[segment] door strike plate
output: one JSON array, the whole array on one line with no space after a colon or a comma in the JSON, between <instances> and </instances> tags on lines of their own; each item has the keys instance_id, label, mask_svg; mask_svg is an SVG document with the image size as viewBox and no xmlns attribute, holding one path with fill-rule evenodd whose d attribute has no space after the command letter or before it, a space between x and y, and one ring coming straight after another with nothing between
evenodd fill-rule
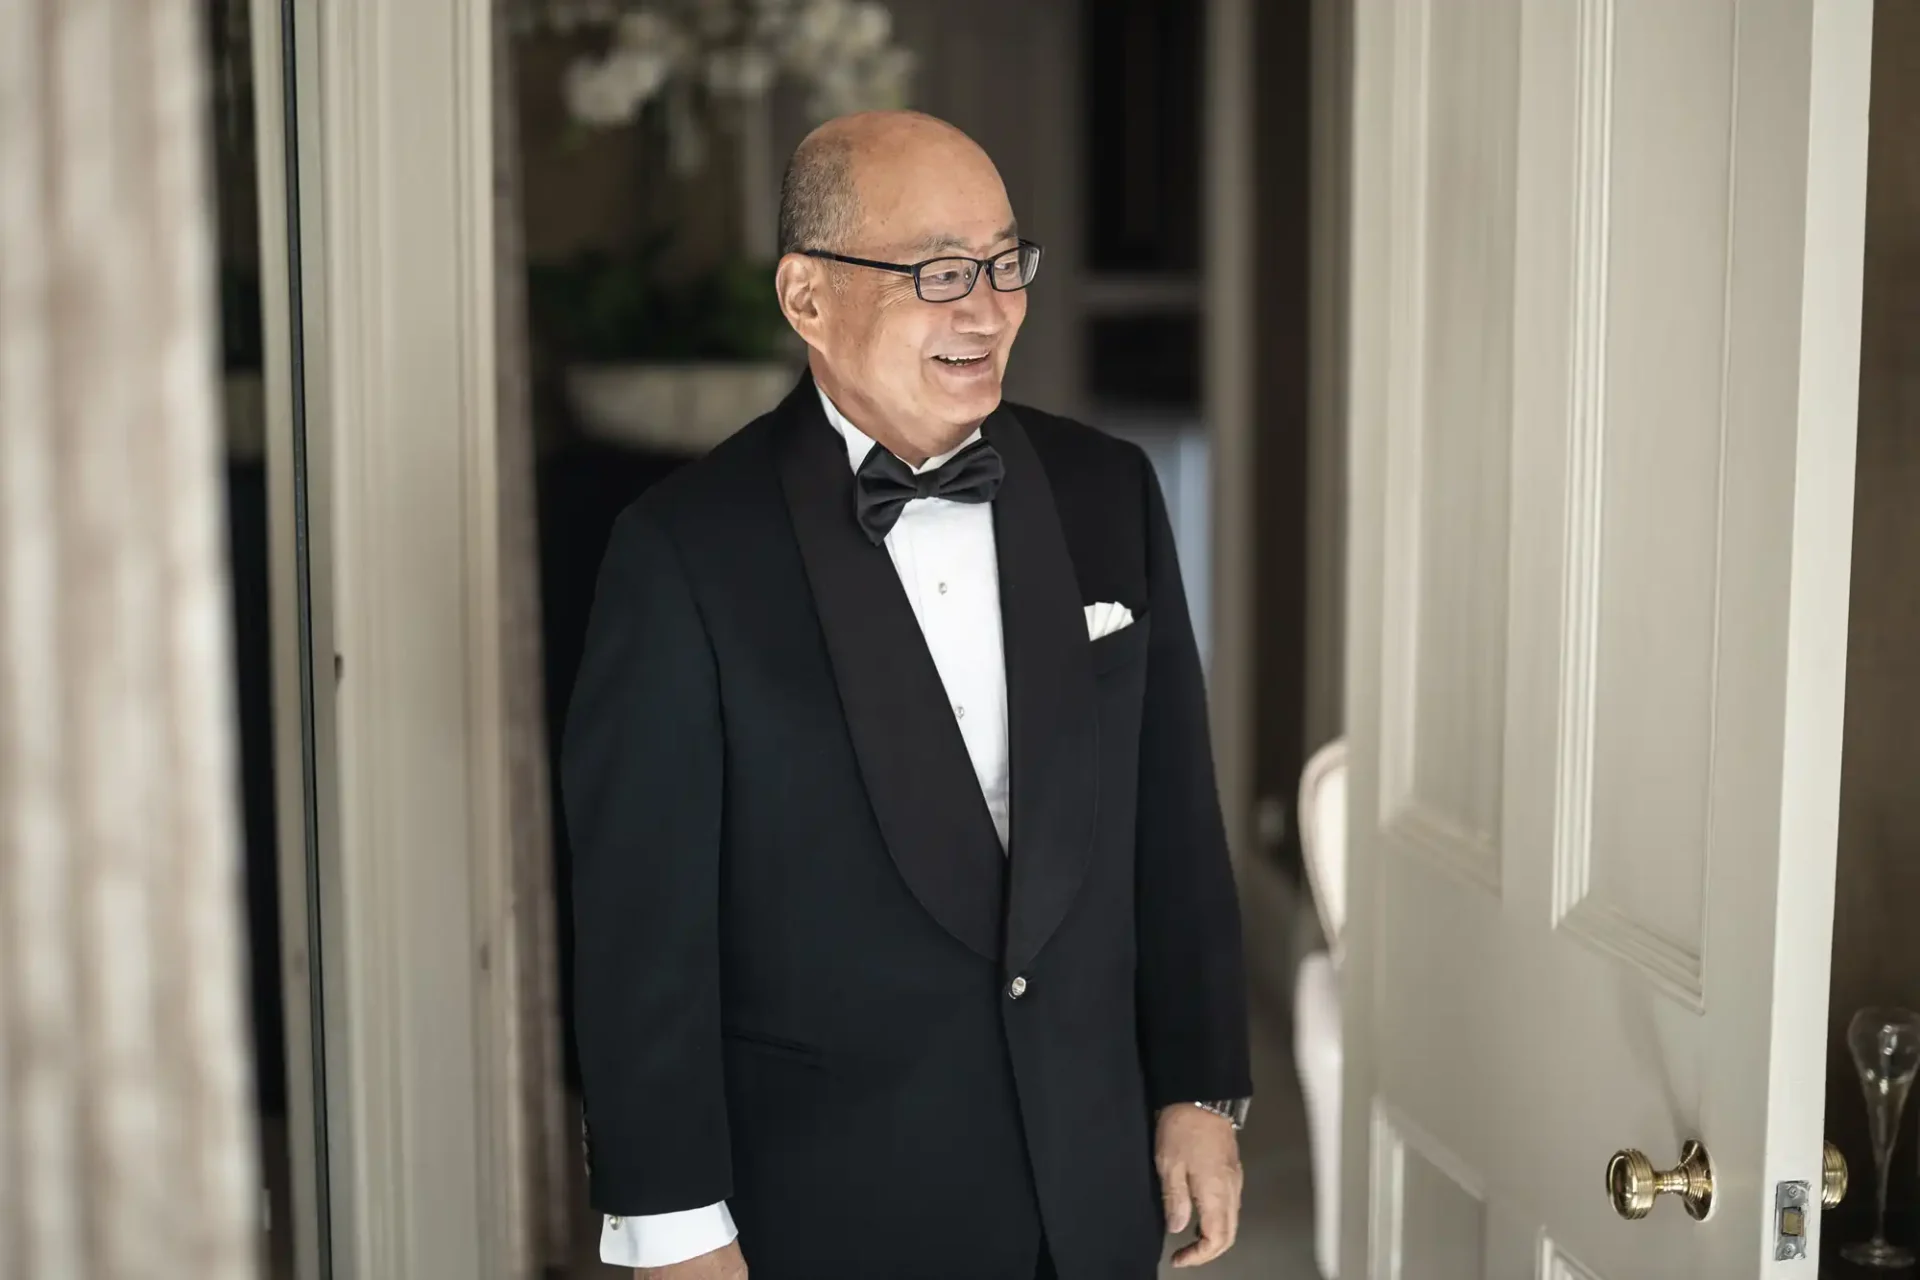
<instances>
[{"instance_id":1,"label":"door strike plate","mask_svg":"<svg viewBox=\"0 0 1920 1280\"><path fill-rule=\"evenodd\" d=\"M1782 1261L1806 1258L1808 1234L1810 1230L1811 1206L1810 1184L1804 1181L1778 1182L1776 1189L1776 1260Z\"/></svg>"}]
</instances>

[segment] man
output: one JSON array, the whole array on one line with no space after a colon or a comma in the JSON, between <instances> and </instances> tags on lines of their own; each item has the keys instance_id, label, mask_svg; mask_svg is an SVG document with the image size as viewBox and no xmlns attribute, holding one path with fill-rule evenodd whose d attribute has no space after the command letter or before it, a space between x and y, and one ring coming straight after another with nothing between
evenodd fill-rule
<instances>
[{"instance_id":1,"label":"man","mask_svg":"<svg viewBox=\"0 0 1920 1280\"><path fill-rule=\"evenodd\" d=\"M1154 1277L1164 1232L1200 1227L1181 1264L1211 1261L1233 1242L1241 1187L1235 1131L1250 1091L1239 920L1210 761L1201 674L1162 498L1143 453L1084 426L999 400L1040 251L1019 239L1002 181L987 155L952 126L908 112L830 121L800 146L783 185L778 298L809 352L810 373L780 407L646 494L621 517L610 540L568 722L561 773L575 854L576 996L593 1201L605 1214L602 1257L671 1280L1112 1280Z\"/></svg>"}]
</instances>

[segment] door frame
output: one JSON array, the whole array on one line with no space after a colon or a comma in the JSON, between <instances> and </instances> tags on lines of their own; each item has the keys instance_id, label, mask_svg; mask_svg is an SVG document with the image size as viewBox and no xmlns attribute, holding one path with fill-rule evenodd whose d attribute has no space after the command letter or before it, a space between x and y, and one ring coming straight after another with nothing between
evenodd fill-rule
<instances>
[{"instance_id":1,"label":"door frame","mask_svg":"<svg viewBox=\"0 0 1920 1280\"><path fill-rule=\"evenodd\" d=\"M1261 491L1262 343L1302 336L1291 329L1277 336L1263 320L1259 291L1266 284L1248 264L1262 264L1262 189L1291 179L1294 156L1282 153L1288 172L1274 173L1256 73L1267 15L1255 0L1209 0L1205 46L1206 256L1203 278L1203 419L1211 453L1210 710L1222 808L1237 859L1291 840L1294 779L1260 778L1260 687L1275 656L1262 648L1261 591L1274 575L1261 573ZM1300 761L1344 731L1343 685L1347 535L1347 379L1352 32L1354 0L1312 0L1304 26L1309 36L1305 277L1305 468L1297 487L1304 495L1298 581L1287 583L1300 597L1299 669L1275 673L1299 684Z\"/></svg>"},{"instance_id":2,"label":"door frame","mask_svg":"<svg viewBox=\"0 0 1920 1280\"><path fill-rule=\"evenodd\" d=\"M254 0L256 73L277 85L290 70L293 123L261 127L263 253L271 263L292 262L289 229L297 234L297 276L267 274L271 477L277 494L291 493L295 404L302 412L310 524L297 530L288 508L273 513L276 617L288 616L298 585L297 544L309 554L311 662L288 627L276 629L276 705L297 706L307 680L315 729L310 773L284 715L278 735L284 918L292 940L316 918L318 984L310 982L308 951L289 947L286 974L295 1097L324 1114L324 1139L294 1153L305 1168L300 1280L520 1276L531 1222L522 1154L525 1108L517 1070L515 900L505 804L508 752L503 684L494 272L493 5L465 0L411 0L403 5L326 4L321 0ZM306 865L305 787L312 789L314 865Z\"/></svg>"},{"instance_id":3,"label":"door frame","mask_svg":"<svg viewBox=\"0 0 1920 1280\"><path fill-rule=\"evenodd\" d=\"M312 653L332 651L329 594L311 589L330 561L324 541L311 539L313 510L326 496L324 456L309 450L296 317L300 230L290 129L296 119L288 77L288 0L250 0L262 329L275 812L281 953L278 958L284 1017L293 1254L296 1280L320 1280L329 1275L327 1144L319 900L319 804L334 732L330 701L314 697Z\"/></svg>"},{"instance_id":4,"label":"door frame","mask_svg":"<svg viewBox=\"0 0 1920 1280\"><path fill-rule=\"evenodd\" d=\"M1236 863L1243 863L1253 847L1255 834L1256 635L1255 404L1257 372L1256 289L1252 270L1257 244L1255 27L1257 0L1208 0L1204 21L1204 224L1206 232L1202 269L1202 417L1210 446L1212 507L1211 651L1208 658L1209 707L1218 791L1229 843Z\"/></svg>"},{"instance_id":5,"label":"door frame","mask_svg":"<svg viewBox=\"0 0 1920 1280\"><path fill-rule=\"evenodd\" d=\"M286 968L290 1035L319 1035L319 1058L290 1043L309 1108L324 1108L326 1142L295 1155L326 1176L299 1191L317 1233L320 1197L330 1198L331 1273L304 1262L301 1279L499 1274L517 1250L526 1197L513 1171L519 1098L512 1077L511 882L502 797L507 747L501 695L495 400L491 8L471 0L410 0L406 6L327 5L320 0L253 0L259 83L282 79L283 9L291 13L292 133L262 125L263 252L288 261L287 228L298 231L299 279L269 277L269 452L275 493L291 491L296 396L302 398L309 481L312 668L305 669L296 639L276 637L276 705L299 705L302 678L311 680L315 741L310 780L293 724L279 732L283 908L289 938L303 938L317 896L319 983L311 982L307 952L290 950ZM1211 703L1223 814L1236 855L1254 841L1255 579L1256 284L1244 268L1256 249L1255 0L1208 0L1204 401L1214 472ZM275 606L298 589L298 539L291 510L275 510ZM1320 160L1336 172L1347 141L1335 111L1316 119ZM1338 557L1339 502L1313 516L1315 553ZM1318 458L1337 457L1344 422L1327 407L1314 415ZM1326 318L1316 322L1315 377L1324 390L1337 375ZM307 874L304 786L313 790L317 868ZM434 749L456 740L466 748L457 761ZM1348 0L1315 0L1335 10L1339 32ZM1337 266L1319 290L1343 283Z\"/></svg>"}]
</instances>

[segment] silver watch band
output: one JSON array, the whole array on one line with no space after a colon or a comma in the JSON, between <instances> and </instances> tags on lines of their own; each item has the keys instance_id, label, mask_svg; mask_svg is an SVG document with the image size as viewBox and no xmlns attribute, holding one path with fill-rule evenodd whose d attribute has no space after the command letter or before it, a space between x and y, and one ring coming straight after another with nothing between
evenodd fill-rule
<instances>
[{"instance_id":1,"label":"silver watch band","mask_svg":"<svg viewBox=\"0 0 1920 1280\"><path fill-rule=\"evenodd\" d=\"M1250 1097L1231 1100L1217 1101L1197 1101L1193 1104L1201 1109L1228 1119L1236 1131L1243 1129L1250 1106Z\"/></svg>"}]
</instances>

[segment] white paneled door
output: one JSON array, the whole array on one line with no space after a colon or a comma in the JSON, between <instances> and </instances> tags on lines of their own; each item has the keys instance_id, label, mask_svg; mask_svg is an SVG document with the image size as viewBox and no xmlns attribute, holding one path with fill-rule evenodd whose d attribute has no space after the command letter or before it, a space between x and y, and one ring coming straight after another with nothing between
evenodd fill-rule
<instances>
[{"instance_id":1,"label":"white paneled door","mask_svg":"<svg viewBox=\"0 0 1920 1280\"><path fill-rule=\"evenodd\" d=\"M1827 991L1847 615L1871 4L1852 0L1355 0L1352 504L1348 691L1354 857L1345 982L1348 1052L1342 1276L1412 1280L1732 1280L1816 1275L1818 1212L1781 1219L1778 1197L1820 1199ZM1668 1194L1639 1222L1618 1216L1605 1177L1615 1150L1635 1147L1665 1170L1693 1140L1710 1155L1715 1195L1704 1222Z\"/></svg>"}]
</instances>

